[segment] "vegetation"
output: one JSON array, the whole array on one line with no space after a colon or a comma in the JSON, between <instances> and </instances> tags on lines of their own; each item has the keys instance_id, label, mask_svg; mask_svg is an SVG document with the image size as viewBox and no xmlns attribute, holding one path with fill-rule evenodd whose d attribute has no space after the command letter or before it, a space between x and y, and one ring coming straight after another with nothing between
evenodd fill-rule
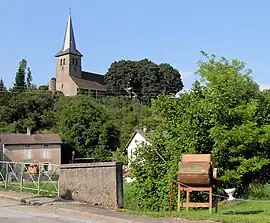
<instances>
[{"instance_id":1,"label":"vegetation","mask_svg":"<svg viewBox=\"0 0 270 223\"><path fill-rule=\"evenodd\" d=\"M199 61L197 73L201 76L201 80L194 83L193 87L189 92L181 94L179 98L173 99L167 96L161 96L152 103L151 110L153 114L162 118L155 130L155 134L151 135L152 146L148 148L141 148L137 153L137 158L133 165L132 173L136 180L134 184L136 195L133 200L140 210L159 211L166 211L169 207L168 195L170 190L170 179L177 179L178 163L182 153L212 153L216 159L220 174L221 187L237 187L236 196L244 197L249 195L249 184L254 183L263 184L270 181L270 169L269 136L270 132L269 123L269 100L270 92L266 90L261 92L258 86L252 79L243 62L236 60L229 61L224 58L218 59L214 56L203 53L206 59ZM160 156L166 159L166 163Z\"/></svg>"},{"instance_id":2,"label":"vegetation","mask_svg":"<svg viewBox=\"0 0 270 223\"><path fill-rule=\"evenodd\" d=\"M138 61L122 60L112 63L105 76L105 80L108 90L116 95L129 94L133 95L147 102L150 102L152 98L156 98L158 95L163 93L176 95L183 87L183 85L179 71L173 68L171 65L163 63L158 65L147 59L143 59Z\"/></svg>"},{"instance_id":3,"label":"vegetation","mask_svg":"<svg viewBox=\"0 0 270 223\"><path fill-rule=\"evenodd\" d=\"M27 127L32 127L35 131L59 133L64 141L64 149L69 148L76 151L76 156L85 157L93 157L97 161L113 160L127 162L126 145L131 135L136 128L145 126L152 131L149 135L151 146L142 148L137 151L137 158L132 165L132 175L137 179L126 191L127 207L137 211L163 213L169 209L169 196L171 178L177 180L178 163L182 153L212 153L216 159L220 174L221 187L237 187L236 196L262 199L268 196L264 186L270 179L270 90L260 91L258 85L251 77L251 71L246 68L244 62L234 59L230 61L225 58L219 58L202 52L205 59L198 62L197 74L201 77L200 81L195 81L191 90L182 94L177 98L171 97L184 87L179 72L166 63L158 65L148 60L133 61L125 60L114 62L110 67L106 75L106 83L108 88L115 96L95 99L88 95L79 95L75 97L64 97L60 94L53 96L46 86L41 86L37 89L29 88L32 79L29 74L25 83L25 76L27 71L25 62L21 61L16 77L14 85L10 92L3 91L0 95L0 132L25 132ZM249 210L254 203L249 206L244 203L233 207L236 212L241 208ZM220 220L225 216L230 223L230 214L221 214ZM204 218L206 212L199 211L193 213L202 213L200 218ZM245 219L240 213L234 220ZM230 207L224 207L224 211L229 213ZM270 214L266 210L260 213L264 219L264 213Z\"/></svg>"}]
</instances>

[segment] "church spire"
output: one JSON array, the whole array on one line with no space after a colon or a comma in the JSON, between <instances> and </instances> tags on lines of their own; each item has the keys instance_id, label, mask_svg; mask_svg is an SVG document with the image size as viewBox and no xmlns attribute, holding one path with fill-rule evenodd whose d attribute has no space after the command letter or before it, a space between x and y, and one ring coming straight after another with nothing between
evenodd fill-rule
<instances>
[{"instance_id":1,"label":"church spire","mask_svg":"<svg viewBox=\"0 0 270 223\"><path fill-rule=\"evenodd\" d=\"M82 54L76 49L76 45L75 40L73 28L71 14L71 10L69 7L69 15L67 24L66 29L65 36L63 44L62 49L56 56L58 56L63 55L68 53L73 54L80 56L82 56Z\"/></svg>"}]
</instances>

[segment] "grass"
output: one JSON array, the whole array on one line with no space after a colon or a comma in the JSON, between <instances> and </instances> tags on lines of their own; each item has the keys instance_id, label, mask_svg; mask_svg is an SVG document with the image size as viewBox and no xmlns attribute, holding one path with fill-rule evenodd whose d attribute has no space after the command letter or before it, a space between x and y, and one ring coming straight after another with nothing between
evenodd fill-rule
<instances>
[{"instance_id":1,"label":"grass","mask_svg":"<svg viewBox=\"0 0 270 223\"><path fill-rule=\"evenodd\" d=\"M49 182L40 182L39 189L40 187L40 195L49 196L53 196L53 197L57 196L58 192L57 190L58 186L58 182L56 181L53 181ZM38 193L38 189L37 184L39 182L24 182L23 185L23 190L21 191L25 192ZM9 190L16 191L20 191L20 184L17 182L9 182L7 186L8 191ZM4 188L5 186L4 182L0 182L0 187Z\"/></svg>"},{"instance_id":2,"label":"grass","mask_svg":"<svg viewBox=\"0 0 270 223\"><path fill-rule=\"evenodd\" d=\"M263 201L258 200L254 201L233 202L232 204L228 205L223 204L218 207L218 213L215 213L215 209L211 210L213 214L211 216L208 209L190 209L189 213L188 215L186 211L183 207L180 212L174 211L173 213L173 217L178 218L194 220L208 220L225 223L233 223L237 222L242 223L251 223L255 222L264 223L270 223L270 201ZM171 213L167 212L150 212L138 211L133 198L134 195L132 186L129 184L124 184L124 191L125 205L127 209L121 210L119 211L127 213L157 218L162 217L169 217Z\"/></svg>"},{"instance_id":3,"label":"grass","mask_svg":"<svg viewBox=\"0 0 270 223\"><path fill-rule=\"evenodd\" d=\"M253 202L245 202L235 203L230 205L226 205L219 207L217 214L213 209L213 213L211 216L208 209L190 209L189 214L184 209L179 212L175 211L173 213L173 217L178 218L196 220L210 220L225 223L233 223L237 222L242 223L251 223L255 222L266 223L270 223L270 202L261 203L257 201ZM147 212L127 210L122 210L127 213L157 218L162 217L169 217L170 213L168 212Z\"/></svg>"}]
</instances>

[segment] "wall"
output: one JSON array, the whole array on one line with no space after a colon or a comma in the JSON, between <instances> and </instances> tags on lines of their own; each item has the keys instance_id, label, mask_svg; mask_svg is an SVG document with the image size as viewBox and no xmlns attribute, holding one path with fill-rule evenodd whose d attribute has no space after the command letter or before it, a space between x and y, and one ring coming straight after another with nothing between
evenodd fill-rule
<instances>
[{"instance_id":1,"label":"wall","mask_svg":"<svg viewBox=\"0 0 270 223\"><path fill-rule=\"evenodd\" d=\"M36 162L48 162L54 164L61 164L61 144L49 144L47 149L48 151L48 156L47 158L43 157L44 153L43 155L44 146L43 144L39 145L40 144L34 144L36 145L31 145L31 159L26 159L25 156L25 150L24 145L3 145L4 147L3 151L4 155L4 160L7 161L31 163Z\"/></svg>"},{"instance_id":2,"label":"wall","mask_svg":"<svg viewBox=\"0 0 270 223\"><path fill-rule=\"evenodd\" d=\"M99 205L105 207L115 208L119 208L123 207L123 181L122 164L113 162L105 162L103 163L91 163L69 164L62 165L60 168L60 195L66 198L70 198L76 201L85 202L92 205Z\"/></svg>"}]
</instances>

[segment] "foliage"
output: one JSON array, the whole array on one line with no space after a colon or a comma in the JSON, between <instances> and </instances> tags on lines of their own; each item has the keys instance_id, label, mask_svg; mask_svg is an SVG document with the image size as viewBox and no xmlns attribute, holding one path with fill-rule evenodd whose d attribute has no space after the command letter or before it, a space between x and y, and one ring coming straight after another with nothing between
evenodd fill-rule
<instances>
[{"instance_id":1,"label":"foliage","mask_svg":"<svg viewBox=\"0 0 270 223\"><path fill-rule=\"evenodd\" d=\"M270 198L270 184L251 184L250 193L250 197L251 199L255 199L264 200L262 199L269 200Z\"/></svg>"},{"instance_id":2,"label":"foliage","mask_svg":"<svg viewBox=\"0 0 270 223\"><path fill-rule=\"evenodd\" d=\"M105 76L105 80L108 90L113 93L117 95L125 95L129 94L134 95L143 100L149 102L153 98L155 98L162 93L171 94L175 94L183 89L183 85L179 71L174 68L170 65L165 63L158 65L147 59L143 59L138 61L122 60L112 63Z\"/></svg>"},{"instance_id":3,"label":"foliage","mask_svg":"<svg viewBox=\"0 0 270 223\"><path fill-rule=\"evenodd\" d=\"M22 59L19 64L18 70L17 70L14 84L13 89L12 87L11 91L20 92L26 91L25 90L27 86L26 85L25 79L26 77L27 61L24 59Z\"/></svg>"},{"instance_id":4,"label":"foliage","mask_svg":"<svg viewBox=\"0 0 270 223\"><path fill-rule=\"evenodd\" d=\"M212 153L216 159L219 168L222 187L234 187L238 189L236 195L244 195L248 190L249 183L264 183L269 181L270 165L269 140L270 129L269 124L269 92L260 92L258 86L250 76L250 70L246 70L243 62L234 59L231 62L224 58L217 60L215 56L203 53L206 59L199 61L197 73L201 76L201 80L195 82L191 91L180 95L176 100L166 96L161 96L153 101L151 109L153 113L163 117L151 138L152 147L140 149L137 153L137 158L133 165L133 173L136 178L136 192L140 208L144 210L150 210L155 211L168 210L169 204L168 196L170 188L170 180L177 177L178 163L182 153Z\"/></svg>"},{"instance_id":5,"label":"foliage","mask_svg":"<svg viewBox=\"0 0 270 223\"><path fill-rule=\"evenodd\" d=\"M7 87L6 89L3 79L1 77L0 82L0 92L6 92L7 91Z\"/></svg>"}]
</instances>

